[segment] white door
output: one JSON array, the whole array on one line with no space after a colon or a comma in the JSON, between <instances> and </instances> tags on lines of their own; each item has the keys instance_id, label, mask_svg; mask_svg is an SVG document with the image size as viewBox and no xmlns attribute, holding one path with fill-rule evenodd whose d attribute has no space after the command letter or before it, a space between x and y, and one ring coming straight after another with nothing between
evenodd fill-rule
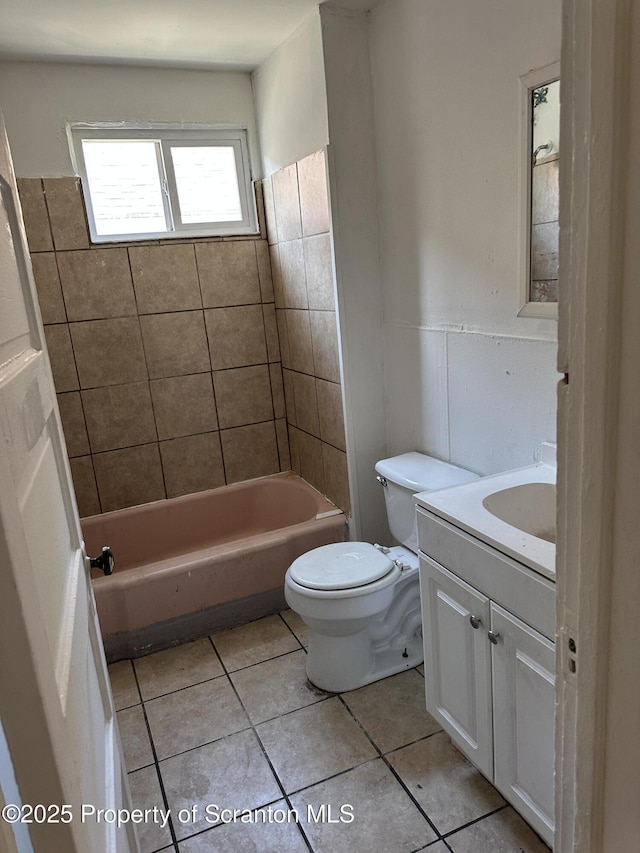
<instances>
[{"instance_id":1,"label":"white door","mask_svg":"<svg viewBox=\"0 0 640 853\"><path fill-rule=\"evenodd\" d=\"M424 666L427 710L437 719L456 744L490 780L493 776L493 744L492 739L490 645L487 635L490 625L490 604L487 598L432 560L420 555L420 578L425 655Z\"/></svg>"},{"instance_id":2,"label":"white door","mask_svg":"<svg viewBox=\"0 0 640 853\"><path fill-rule=\"evenodd\" d=\"M554 754L555 644L492 602L491 607L491 627L498 640L492 647L494 719L494 784L549 844L553 844L554 822Z\"/></svg>"},{"instance_id":3,"label":"white door","mask_svg":"<svg viewBox=\"0 0 640 853\"><path fill-rule=\"evenodd\" d=\"M79 522L35 291L4 126L0 116L0 714L14 772L34 850L55 853L127 853L138 849L131 823L119 829L113 822L98 821L81 808L116 809L128 806L128 794L113 705L88 572L82 552Z\"/></svg>"}]
</instances>

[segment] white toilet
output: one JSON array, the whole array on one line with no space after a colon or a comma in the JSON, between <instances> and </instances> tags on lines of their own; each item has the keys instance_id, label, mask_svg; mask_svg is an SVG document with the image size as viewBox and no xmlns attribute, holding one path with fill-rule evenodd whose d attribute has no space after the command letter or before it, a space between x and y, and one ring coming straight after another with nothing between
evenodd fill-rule
<instances>
[{"instance_id":1,"label":"white toilet","mask_svg":"<svg viewBox=\"0 0 640 853\"><path fill-rule=\"evenodd\" d=\"M417 544L416 513L413 498L415 493L443 488L478 478L474 473L422 454L413 452L379 461L375 467L384 490L389 526L393 536L401 545L387 548L362 542L348 542L325 545L303 554L292 563L285 576L285 598L291 609L298 613L311 630L306 669L309 680L324 691L341 692L354 689L419 664L423 659Z\"/></svg>"}]
</instances>

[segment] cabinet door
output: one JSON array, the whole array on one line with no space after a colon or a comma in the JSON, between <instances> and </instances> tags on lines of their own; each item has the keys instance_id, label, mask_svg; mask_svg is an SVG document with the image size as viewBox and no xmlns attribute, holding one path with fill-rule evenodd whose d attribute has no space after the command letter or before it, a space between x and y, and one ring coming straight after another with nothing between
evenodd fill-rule
<instances>
[{"instance_id":1,"label":"cabinet door","mask_svg":"<svg viewBox=\"0 0 640 853\"><path fill-rule=\"evenodd\" d=\"M549 844L553 843L554 772L555 647L553 643L506 611L491 603L491 629L497 636L497 642L492 648L494 720L494 783L501 792Z\"/></svg>"},{"instance_id":2,"label":"cabinet door","mask_svg":"<svg viewBox=\"0 0 640 853\"><path fill-rule=\"evenodd\" d=\"M488 599L429 558L420 555L420 573L425 661L426 701L428 711L436 718L458 746L489 779L493 774L493 756L491 706L490 644L487 635L490 624L490 608Z\"/></svg>"}]
</instances>

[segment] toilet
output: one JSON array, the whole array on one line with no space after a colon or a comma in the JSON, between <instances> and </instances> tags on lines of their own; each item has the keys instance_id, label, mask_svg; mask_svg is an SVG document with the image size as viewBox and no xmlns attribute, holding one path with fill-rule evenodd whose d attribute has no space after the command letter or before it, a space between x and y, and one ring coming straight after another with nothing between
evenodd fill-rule
<instances>
[{"instance_id":1,"label":"toilet","mask_svg":"<svg viewBox=\"0 0 640 853\"><path fill-rule=\"evenodd\" d=\"M413 494L435 490L476 479L477 475L458 467L414 451L379 461L376 465L377 479L384 489L387 514L392 535L400 544L388 548L363 542L344 542L325 545L303 554L292 563L285 576L285 598L290 608L297 612L310 629L306 671L310 682L320 689L331 692L349 691L420 664L423 660L416 515Z\"/></svg>"}]
</instances>

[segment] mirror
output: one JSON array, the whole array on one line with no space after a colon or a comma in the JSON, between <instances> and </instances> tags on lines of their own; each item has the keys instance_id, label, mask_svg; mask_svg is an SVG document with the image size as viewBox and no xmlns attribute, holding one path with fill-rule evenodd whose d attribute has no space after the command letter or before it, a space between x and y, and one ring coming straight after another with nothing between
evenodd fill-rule
<instances>
[{"instance_id":1,"label":"mirror","mask_svg":"<svg viewBox=\"0 0 640 853\"><path fill-rule=\"evenodd\" d=\"M560 85L558 62L550 66L531 72L521 79L522 89L521 120L522 124L521 175L521 255L520 316L543 317L557 317L559 210Z\"/></svg>"}]
</instances>

